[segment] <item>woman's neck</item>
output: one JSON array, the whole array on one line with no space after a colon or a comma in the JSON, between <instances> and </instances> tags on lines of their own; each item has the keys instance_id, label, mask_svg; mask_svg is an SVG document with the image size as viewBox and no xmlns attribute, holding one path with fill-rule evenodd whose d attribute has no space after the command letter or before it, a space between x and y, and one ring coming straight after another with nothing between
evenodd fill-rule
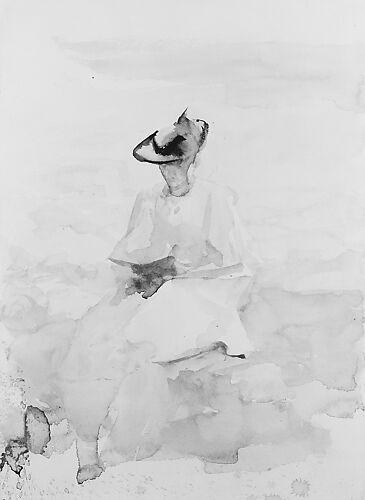
<instances>
[{"instance_id":1,"label":"woman's neck","mask_svg":"<svg viewBox=\"0 0 365 500\"><path fill-rule=\"evenodd\" d=\"M187 162L183 162L178 164L172 164L160 165L160 170L165 180L170 194L178 197L183 196L189 192L191 187L189 180L188 173L191 163L191 161Z\"/></svg>"},{"instance_id":2,"label":"woman's neck","mask_svg":"<svg viewBox=\"0 0 365 500\"><path fill-rule=\"evenodd\" d=\"M190 190L190 185L188 179L184 179L180 182L169 182L167 183L168 187L168 190L171 195L174 196L178 197L186 195Z\"/></svg>"}]
</instances>

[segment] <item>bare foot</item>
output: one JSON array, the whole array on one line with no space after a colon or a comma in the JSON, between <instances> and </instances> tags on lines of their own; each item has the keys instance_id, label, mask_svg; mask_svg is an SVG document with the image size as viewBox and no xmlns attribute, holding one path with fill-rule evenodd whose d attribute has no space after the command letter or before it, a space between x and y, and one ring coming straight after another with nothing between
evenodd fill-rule
<instances>
[{"instance_id":1,"label":"bare foot","mask_svg":"<svg viewBox=\"0 0 365 500\"><path fill-rule=\"evenodd\" d=\"M92 480L97 478L101 475L104 470L100 465L96 464L87 464L89 465L84 465L78 469L77 475L76 478L78 483L81 484L88 480Z\"/></svg>"}]
</instances>

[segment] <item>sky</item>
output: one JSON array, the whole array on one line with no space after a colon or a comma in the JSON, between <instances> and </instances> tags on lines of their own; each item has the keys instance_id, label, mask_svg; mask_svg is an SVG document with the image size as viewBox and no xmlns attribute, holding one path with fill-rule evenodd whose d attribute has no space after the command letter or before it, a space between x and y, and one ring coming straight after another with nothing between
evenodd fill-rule
<instances>
[{"instance_id":1,"label":"sky","mask_svg":"<svg viewBox=\"0 0 365 500\"><path fill-rule=\"evenodd\" d=\"M202 0L198 2L191 0L181 3L164 0L131 2L127 4L118 0L67 0L62 2L35 0L31 2L15 0L11 2L3 2L6 14L4 21L5 27L12 30L11 23L15 15L18 27L23 19L23 28L44 25L43 20L47 19L47 28L54 33L59 27L63 36L74 40L83 40L92 38L135 37L166 40L175 39L208 39L239 41L260 41L289 42L320 44L361 42L365 41L364 26L364 8L362 0L324 0L320 2L313 0L280 0L273 2L269 0L229 0L225 2L218 0Z\"/></svg>"}]
</instances>

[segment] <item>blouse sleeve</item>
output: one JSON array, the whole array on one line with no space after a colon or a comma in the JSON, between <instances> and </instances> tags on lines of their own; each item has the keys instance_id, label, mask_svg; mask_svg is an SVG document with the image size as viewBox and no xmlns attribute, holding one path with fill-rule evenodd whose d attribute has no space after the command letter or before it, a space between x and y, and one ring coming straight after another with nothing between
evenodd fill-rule
<instances>
[{"instance_id":1,"label":"blouse sleeve","mask_svg":"<svg viewBox=\"0 0 365 500\"><path fill-rule=\"evenodd\" d=\"M131 215L126 233L116 245L109 258L121 260L134 263L142 263L148 260L148 254L150 249L151 239L154 223L154 218L153 201L151 195L147 192L142 192L137 195Z\"/></svg>"},{"instance_id":2,"label":"blouse sleeve","mask_svg":"<svg viewBox=\"0 0 365 500\"><path fill-rule=\"evenodd\" d=\"M245 239L243 232L242 224L236 208L236 200L233 192L226 188L215 192L211 193L208 202L206 216L208 244L221 256L219 267L224 267L241 265L241 275L247 275L251 274L246 262L247 244L247 235Z\"/></svg>"}]
</instances>

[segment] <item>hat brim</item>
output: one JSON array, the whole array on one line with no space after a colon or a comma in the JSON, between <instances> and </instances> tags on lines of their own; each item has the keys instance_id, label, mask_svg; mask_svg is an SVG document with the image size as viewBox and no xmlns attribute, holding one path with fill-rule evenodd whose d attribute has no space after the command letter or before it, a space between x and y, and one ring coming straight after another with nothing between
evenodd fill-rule
<instances>
[{"instance_id":1,"label":"hat brim","mask_svg":"<svg viewBox=\"0 0 365 500\"><path fill-rule=\"evenodd\" d=\"M145 162L159 165L172 163L177 161L181 159L181 156L175 155L164 155L156 153L155 148L155 137L159 131L156 131L153 133L137 145L133 150L133 154L134 158L141 162Z\"/></svg>"}]
</instances>

